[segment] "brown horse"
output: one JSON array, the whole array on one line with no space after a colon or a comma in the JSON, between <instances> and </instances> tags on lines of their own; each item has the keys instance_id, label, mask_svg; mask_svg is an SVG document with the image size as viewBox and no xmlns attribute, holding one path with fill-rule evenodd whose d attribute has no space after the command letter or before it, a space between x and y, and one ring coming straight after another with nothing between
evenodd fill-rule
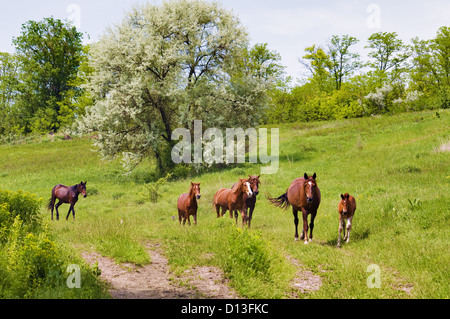
<instances>
[{"instance_id":1,"label":"brown horse","mask_svg":"<svg viewBox=\"0 0 450 319\"><path fill-rule=\"evenodd\" d=\"M259 193L259 186L261 183L260 179L259 181L260 176L253 175L249 175L249 180L251 189L253 193L253 196L249 197L245 192L244 197L244 204L245 202L244 210L245 208L247 215L248 213L248 219L247 219L249 229L251 226L251 222L257 199L257 197L256 197ZM235 213L236 220L238 216L236 210ZM237 184L238 183L234 184L232 188Z\"/></svg>"},{"instance_id":2,"label":"brown horse","mask_svg":"<svg viewBox=\"0 0 450 319\"><path fill-rule=\"evenodd\" d=\"M54 187L52 191L52 196L48 202L47 207L51 212L51 218L53 221L53 211L56 207L56 217L58 222L59 216L58 207L65 203L70 204L70 208L66 220L68 220L71 210L73 214L73 218L75 221L75 212L74 207L78 200L79 194L82 194L85 199L87 197L86 192L86 186L87 182L81 182L80 184L69 187L60 184ZM60 201L55 205L56 199Z\"/></svg>"},{"instance_id":3,"label":"brown horse","mask_svg":"<svg viewBox=\"0 0 450 319\"><path fill-rule=\"evenodd\" d=\"M317 184L316 177L317 177L316 173L310 177L305 173L304 177L294 180L288 189L286 193L275 199L273 198L268 198L271 203L279 207L286 209L291 205L293 209L295 228L295 240L299 241L298 230L298 225L299 221L298 216L298 211L301 211L303 216L303 231L301 237L304 241L305 244L308 244L307 231L308 233L308 215L311 214L310 233L310 241L312 241L313 237L314 222L321 199L321 195L320 190Z\"/></svg>"},{"instance_id":4,"label":"brown horse","mask_svg":"<svg viewBox=\"0 0 450 319\"><path fill-rule=\"evenodd\" d=\"M200 189L200 183L191 183L191 187L190 185L189 193L180 195L178 199L177 207L178 209L179 218L180 226L183 220L183 225L185 225L187 220L189 225L191 225L190 216L194 216L194 224L197 225L197 213L198 207L197 200L201 198Z\"/></svg>"},{"instance_id":5,"label":"brown horse","mask_svg":"<svg viewBox=\"0 0 450 319\"><path fill-rule=\"evenodd\" d=\"M352 222L356 208L356 202L354 197L347 193L344 195L341 194L341 200L338 205L339 217L339 234L338 238L337 247L341 247L341 234L344 230L344 236L343 240L348 243L350 238L350 232L352 228ZM347 220L347 235L345 232L345 223Z\"/></svg>"},{"instance_id":6,"label":"brown horse","mask_svg":"<svg viewBox=\"0 0 450 319\"><path fill-rule=\"evenodd\" d=\"M215 194L214 199L214 206L216 210L218 218L224 216L224 215L228 209L230 212L230 218L233 218L233 211L240 211L242 216L243 225L247 224L247 213L245 209L244 193L249 198L253 197L253 193L251 189L250 182L248 179L240 179L239 182L234 185L232 189L221 189ZM222 214L220 214L220 208L222 208ZM237 222L237 212L236 214L236 224Z\"/></svg>"}]
</instances>

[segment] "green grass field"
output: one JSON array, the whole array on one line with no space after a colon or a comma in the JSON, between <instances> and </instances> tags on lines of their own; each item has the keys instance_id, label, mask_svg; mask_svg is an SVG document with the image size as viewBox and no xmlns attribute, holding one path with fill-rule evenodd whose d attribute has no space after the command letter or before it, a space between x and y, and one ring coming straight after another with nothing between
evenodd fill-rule
<instances>
[{"instance_id":1,"label":"green grass field","mask_svg":"<svg viewBox=\"0 0 450 319\"><path fill-rule=\"evenodd\" d=\"M218 188L229 187L239 178L260 173L260 165L247 165L169 182L160 189L162 196L156 205L145 200L142 193L153 172L152 163L145 163L128 176L122 174L120 161L103 162L87 138L52 142L47 139L28 144L0 146L0 189L29 191L48 201L53 186L60 183L71 186L87 179L88 197L80 199L76 207L76 221L65 222L68 206L60 206L61 221L50 223L55 241L78 252L94 250L119 262L131 262L141 265L151 262L144 245L149 242L161 242L174 272L198 265L213 265L223 269L241 296L252 298L287 298L293 294L289 284L296 271L286 256L298 259L304 267L322 278L322 287L314 293L297 296L301 298L450 298L450 187L450 152L438 151L440 146L450 142L450 111L441 109L439 118L434 111L326 122L280 125L280 169L276 175L261 176L262 184L250 231L237 230L229 216L218 220L212 206L213 197ZM294 226L292 212L281 210L269 204L264 195L278 196L284 193L293 180L306 172L310 174L317 172L322 201L315 223L314 241L309 245L294 241ZM178 224L176 201L180 194L187 191L191 181L201 183L202 196L197 227L183 227ZM338 221L337 207L341 193L346 191L356 198L357 206L350 242L337 249ZM367 280L372 273L366 271L370 265L380 266L381 288L368 289ZM44 218L50 221L50 213L42 207Z\"/></svg>"}]
</instances>

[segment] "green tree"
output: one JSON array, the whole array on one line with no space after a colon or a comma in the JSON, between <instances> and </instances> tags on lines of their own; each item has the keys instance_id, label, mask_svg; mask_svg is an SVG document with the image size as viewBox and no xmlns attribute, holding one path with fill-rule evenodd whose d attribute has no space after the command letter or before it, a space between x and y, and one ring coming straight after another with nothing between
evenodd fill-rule
<instances>
[{"instance_id":1,"label":"green tree","mask_svg":"<svg viewBox=\"0 0 450 319\"><path fill-rule=\"evenodd\" d=\"M67 92L78 89L74 86L81 60L82 52L82 33L78 32L72 25L50 17L39 22L29 21L22 25L21 35L13 40L21 66L20 92L17 102L17 106L27 119L26 132L56 130L61 126L59 119L61 108L60 104L64 99Z\"/></svg>"},{"instance_id":2,"label":"green tree","mask_svg":"<svg viewBox=\"0 0 450 319\"><path fill-rule=\"evenodd\" d=\"M367 64L373 69L375 74L380 78L380 82L382 82L386 75L390 75L391 81L397 80L401 79L401 75L405 72L407 68L406 61L411 55L408 48L398 36L397 32L388 33L390 32L378 32L370 36L368 40L369 45L365 47L373 50L368 55L373 60Z\"/></svg>"},{"instance_id":3,"label":"green tree","mask_svg":"<svg viewBox=\"0 0 450 319\"><path fill-rule=\"evenodd\" d=\"M331 61L331 69L330 67L331 76L334 78L336 90L340 90L344 80L349 77L357 70L361 67L360 57L359 54L353 53L350 51L350 47L358 43L360 41L354 37L347 35L342 36L341 39L338 35L333 35L328 45L329 56Z\"/></svg>"},{"instance_id":4,"label":"green tree","mask_svg":"<svg viewBox=\"0 0 450 319\"><path fill-rule=\"evenodd\" d=\"M0 135L7 133L20 133L18 115L14 108L14 103L17 93L19 81L19 65L16 56L6 53L1 52L0 55Z\"/></svg>"},{"instance_id":5,"label":"green tree","mask_svg":"<svg viewBox=\"0 0 450 319\"><path fill-rule=\"evenodd\" d=\"M318 89L321 91L327 92L330 91L330 69L332 69L332 63L329 56L321 47L314 45L306 48L305 51L308 53L302 57L304 58L299 60L301 64L305 66L311 73L311 82L317 85Z\"/></svg>"},{"instance_id":6,"label":"green tree","mask_svg":"<svg viewBox=\"0 0 450 319\"><path fill-rule=\"evenodd\" d=\"M414 66L411 72L411 88L425 94L430 103L434 104L438 107L442 107L446 108L450 107L450 28L444 26L439 29L435 38L431 40L420 40L417 38L412 39L414 56L413 62Z\"/></svg>"},{"instance_id":7,"label":"green tree","mask_svg":"<svg viewBox=\"0 0 450 319\"><path fill-rule=\"evenodd\" d=\"M246 49L243 56L243 60L242 65L238 67L241 73L243 71L254 77L275 85L280 84L281 86L284 81L285 67L281 63L281 55L275 51L268 50L268 43L258 44L249 49Z\"/></svg>"},{"instance_id":8,"label":"green tree","mask_svg":"<svg viewBox=\"0 0 450 319\"><path fill-rule=\"evenodd\" d=\"M99 131L97 143L102 154L106 157L123 156L126 166L133 167L145 157L155 157L160 171L170 170L173 164L170 158L171 148L176 143L170 139L174 129L183 127L192 129L194 120L202 120L204 128L249 127L258 124L267 105L266 82L251 74L236 72L243 59L243 53L248 47L248 36L238 19L219 4L202 1L165 1L160 5L147 4L137 7L127 14L123 21L107 31L91 49L91 65L94 71L87 85L95 101L94 106L86 108L86 116L77 123L81 132Z\"/></svg>"}]
</instances>

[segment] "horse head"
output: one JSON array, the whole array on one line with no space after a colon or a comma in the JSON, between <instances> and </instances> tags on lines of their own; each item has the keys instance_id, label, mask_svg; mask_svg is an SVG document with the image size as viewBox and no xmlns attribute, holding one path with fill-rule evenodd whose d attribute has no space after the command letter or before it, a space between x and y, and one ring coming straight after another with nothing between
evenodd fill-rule
<instances>
[{"instance_id":1,"label":"horse head","mask_svg":"<svg viewBox=\"0 0 450 319\"><path fill-rule=\"evenodd\" d=\"M77 191L82 194L85 199L87 196L86 192L86 188L87 180L85 183L81 182L81 183L77 185Z\"/></svg>"},{"instance_id":2,"label":"horse head","mask_svg":"<svg viewBox=\"0 0 450 319\"><path fill-rule=\"evenodd\" d=\"M346 215L348 211L349 204L349 200L350 196L347 192L345 195L341 194L341 201L342 211L344 215Z\"/></svg>"},{"instance_id":3,"label":"horse head","mask_svg":"<svg viewBox=\"0 0 450 319\"><path fill-rule=\"evenodd\" d=\"M201 198L200 189L200 183L192 183L191 181L191 188L194 193L194 194L196 198L196 199L200 199Z\"/></svg>"},{"instance_id":4,"label":"horse head","mask_svg":"<svg viewBox=\"0 0 450 319\"><path fill-rule=\"evenodd\" d=\"M304 184L305 189L305 193L307 198L307 203L312 203L314 200L314 196L316 192L315 190L316 186L317 188L316 179L317 176L315 172L314 175L310 177L309 178L306 172L304 176L305 182L305 186Z\"/></svg>"},{"instance_id":5,"label":"horse head","mask_svg":"<svg viewBox=\"0 0 450 319\"><path fill-rule=\"evenodd\" d=\"M248 198L252 198L253 194L249 179L240 179L240 183L241 191L246 194L247 194Z\"/></svg>"},{"instance_id":6,"label":"horse head","mask_svg":"<svg viewBox=\"0 0 450 319\"><path fill-rule=\"evenodd\" d=\"M260 174L259 176L253 175L254 176L249 175L249 180L252 192L253 192L255 196L259 194L259 184L261 184L260 179L259 181Z\"/></svg>"}]
</instances>

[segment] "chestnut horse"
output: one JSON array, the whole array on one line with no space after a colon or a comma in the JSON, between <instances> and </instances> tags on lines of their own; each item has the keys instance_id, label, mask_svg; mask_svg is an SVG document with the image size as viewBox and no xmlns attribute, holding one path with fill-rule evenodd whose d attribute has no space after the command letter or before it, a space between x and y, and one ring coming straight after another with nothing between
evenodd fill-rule
<instances>
[{"instance_id":1,"label":"chestnut horse","mask_svg":"<svg viewBox=\"0 0 450 319\"><path fill-rule=\"evenodd\" d=\"M198 207L197 200L201 198L200 189L200 183L191 183L191 187L190 185L189 193L180 195L178 199L177 207L178 209L179 218L180 226L183 220L183 225L185 225L187 220L189 225L191 225L190 220L190 216L194 216L194 225L197 225L197 213Z\"/></svg>"},{"instance_id":2,"label":"chestnut horse","mask_svg":"<svg viewBox=\"0 0 450 319\"><path fill-rule=\"evenodd\" d=\"M299 178L293 181L286 193L275 199L273 198L268 198L271 203L279 207L286 209L290 206L292 206L295 226L295 240L299 241L298 230L298 225L299 221L298 216L298 212L301 211L303 216L303 230L300 238L304 239L304 243L308 245L307 231L308 233L308 215L311 214L310 233L310 241L312 241L313 237L314 222L321 199L321 195L320 190L317 184L316 177L317 177L316 173L310 177L305 173L304 177Z\"/></svg>"},{"instance_id":3,"label":"chestnut horse","mask_svg":"<svg viewBox=\"0 0 450 319\"><path fill-rule=\"evenodd\" d=\"M244 210L245 208L247 215L248 213L248 226L250 229L254 209L256 204L257 198L256 196L259 194L259 186L261 183L259 179L260 175L259 176L253 175L249 175L249 180L251 189L253 193L253 196L249 197L245 192L244 197L244 204L245 202ZM235 213L236 220L238 216L236 210ZM232 188L236 185L235 183Z\"/></svg>"},{"instance_id":4,"label":"chestnut horse","mask_svg":"<svg viewBox=\"0 0 450 319\"><path fill-rule=\"evenodd\" d=\"M337 247L340 247L341 243L341 237L342 229L344 232L344 236L343 240L348 243L350 238L350 232L352 228L352 222L356 208L356 202L354 197L347 193L344 195L341 194L341 200L338 205L339 217L339 234L338 238ZM345 232L345 223L347 220L347 235Z\"/></svg>"},{"instance_id":5,"label":"chestnut horse","mask_svg":"<svg viewBox=\"0 0 450 319\"><path fill-rule=\"evenodd\" d=\"M247 213L245 207L244 194L246 194L248 198L252 198L253 194L251 188L249 179L240 179L239 182L234 185L232 189L221 189L215 194L214 199L214 206L216 210L218 218L223 217L227 210L231 211L230 212L230 218L233 218L233 211L240 211L242 216L242 220L244 227L247 222ZM220 214L220 208L222 208L222 214ZM237 222L237 213L236 215L236 224Z\"/></svg>"},{"instance_id":6,"label":"chestnut horse","mask_svg":"<svg viewBox=\"0 0 450 319\"><path fill-rule=\"evenodd\" d=\"M78 200L79 194L82 194L85 199L87 197L86 192L86 188L87 180L85 183L81 182L80 184L69 187L60 184L56 186L52 189L52 196L48 202L47 207L51 212L51 220L53 220L53 212L56 207L56 218L58 222L59 216L58 207L63 204L70 204L69 212L65 220L68 220L71 210L73 214L73 220L75 220L75 212L74 207ZM60 201L55 205L56 199Z\"/></svg>"}]
</instances>

